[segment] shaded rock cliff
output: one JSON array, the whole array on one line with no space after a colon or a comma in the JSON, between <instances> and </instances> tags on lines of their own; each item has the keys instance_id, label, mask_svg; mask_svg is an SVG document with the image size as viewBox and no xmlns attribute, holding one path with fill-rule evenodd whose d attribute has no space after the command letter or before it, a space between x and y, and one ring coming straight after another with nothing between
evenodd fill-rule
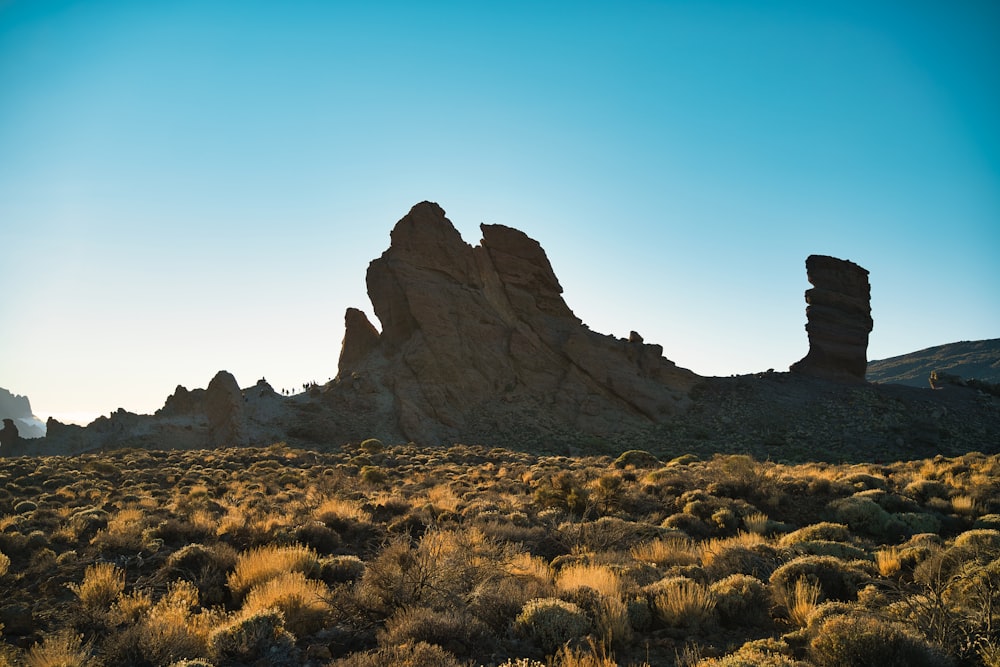
<instances>
[{"instance_id":1,"label":"shaded rock cliff","mask_svg":"<svg viewBox=\"0 0 1000 667\"><path fill-rule=\"evenodd\" d=\"M811 255L806 259L807 279L814 287L806 291L807 311L807 330L810 347L806 357L791 366L790 371L833 381L855 383L865 383L868 337L873 328L870 304L869 272L853 262L822 255Z\"/></svg>"},{"instance_id":2,"label":"shaded rock cliff","mask_svg":"<svg viewBox=\"0 0 1000 667\"><path fill-rule=\"evenodd\" d=\"M390 248L370 264L367 274L368 293L383 330L379 333L360 310L348 309L338 375L330 391L363 391L371 400L369 407L392 419L403 437L422 442L434 442L494 429L516 422L526 427L535 424L594 434L613 434L634 425L657 423L684 410L698 376L663 358L661 346L599 334L588 329L564 302L561 287L541 246L522 232L502 225L481 225L482 241L476 248L466 244L437 203L418 203L392 230Z\"/></svg>"}]
</instances>

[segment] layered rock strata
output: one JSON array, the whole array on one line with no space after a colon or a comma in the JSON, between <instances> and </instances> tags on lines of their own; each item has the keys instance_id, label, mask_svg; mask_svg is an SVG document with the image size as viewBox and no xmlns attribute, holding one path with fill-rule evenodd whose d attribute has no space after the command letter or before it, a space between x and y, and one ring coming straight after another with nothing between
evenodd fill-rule
<instances>
[{"instance_id":1,"label":"layered rock strata","mask_svg":"<svg viewBox=\"0 0 1000 667\"><path fill-rule=\"evenodd\" d=\"M805 292L807 320L806 328L810 347L806 357L792 365L790 371L837 382L864 383L867 364L868 335L874 329L871 314L869 272L853 262L823 255L811 255L806 259L807 279L814 286Z\"/></svg>"},{"instance_id":2,"label":"layered rock strata","mask_svg":"<svg viewBox=\"0 0 1000 667\"><path fill-rule=\"evenodd\" d=\"M502 225L481 225L482 241L476 248L465 243L437 203L418 203L392 230L390 248L370 264L367 274L368 293L382 328L380 334L359 309L349 309L337 378L329 389L335 392L351 387L368 395L370 408L394 419L402 436L425 444L443 441L513 424L534 425L544 423L590 434L612 434L632 424L657 423L686 408L689 390L700 378L663 357L660 345L644 344L638 334L622 340L590 331L563 301L561 287L541 246L522 232Z\"/></svg>"}]
</instances>

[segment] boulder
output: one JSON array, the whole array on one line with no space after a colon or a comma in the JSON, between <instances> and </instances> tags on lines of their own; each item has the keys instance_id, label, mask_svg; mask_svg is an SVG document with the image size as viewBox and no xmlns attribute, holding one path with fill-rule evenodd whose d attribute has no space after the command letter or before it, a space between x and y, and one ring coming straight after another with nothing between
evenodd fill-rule
<instances>
[{"instance_id":1,"label":"boulder","mask_svg":"<svg viewBox=\"0 0 1000 667\"><path fill-rule=\"evenodd\" d=\"M811 255L806 259L807 279L814 286L805 292L809 351L804 358L791 366L790 371L828 380L851 383L864 383L867 364L868 336L873 327L870 302L869 272L853 262L823 255Z\"/></svg>"},{"instance_id":2,"label":"boulder","mask_svg":"<svg viewBox=\"0 0 1000 667\"><path fill-rule=\"evenodd\" d=\"M367 282L369 296L382 328L380 334L360 310L349 309L337 378L330 389L336 392L361 387L381 395L373 402L389 407L401 437L425 443L496 434L498 429L555 429L592 434L614 434L634 426L661 422L687 408L689 391L699 377L663 358L661 346L645 344L637 335L628 340L591 332L562 299L562 289L540 244L522 232L502 225L481 225L482 241L478 247L467 245L437 203L418 203L392 230L390 247L368 267Z\"/></svg>"}]
</instances>

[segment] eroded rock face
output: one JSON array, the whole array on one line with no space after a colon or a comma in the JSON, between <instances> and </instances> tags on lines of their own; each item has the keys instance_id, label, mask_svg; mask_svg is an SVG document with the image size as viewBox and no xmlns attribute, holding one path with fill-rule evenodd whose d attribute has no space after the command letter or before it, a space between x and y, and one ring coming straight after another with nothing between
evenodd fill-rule
<instances>
[{"instance_id":1,"label":"eroded rock face","mask_svg":"<svg viewBox=\"0 0 1000 667\"><path fill-rule=\"evenodd\" d=\"M630 341L591 332L573 313L562 298L562 289L540 244L519 231L502 225L481 225L483 241L475 248L465 243L437 203L418 203L392 230L390 248L370 264L367 275L368 293L383 330L379 334L360 310L349 309L337 380L331 390L362 387L395 416L401 436L427 444L522 426L570 430L594 434L614 434L631 425L656 423L686 408L689 390L699 377L663 358L661 346L644 344L638 335Z\"/></svg>"},{"instance_id":2,"label":"eroded rock face","mask_svg":"<svg viewBox=\"0 0 1000 667\"><path fill-rule=\"evenodd\" d=\"M849 261L821 255L811 255L806 260L807 278L814 287L806 291L807 330L810 347L807 356L790 367L791 371L815 377L842 382L865 382L868 336L873 327L870 304L870 287L867 270Z\"/></svg>"},{"instance_id":3,"label":"eroded rock face","mask_svg":"<svg viewBox=\"0 0 1000 667\"><path fill-rule=\"evenodd\" d=\"M3 421L3 427L0 431L0 448L3 448L5 453L16 447L19 443L20 439L20 435L14 420L6 417Z\"/></svg>"},{"instance_id":4,"label":"eroded rock face","mask_svg":"<svg viewBox=\"0 0 1000 667\"><path fill-rule=\"evenodd\" d=\"M219 447L245 444L244 421L244 399L238 383L232 374L226 371L219 371L210 382L205 391L205 411L208 421L210 445Z\"/></svg>"}]
</instances>

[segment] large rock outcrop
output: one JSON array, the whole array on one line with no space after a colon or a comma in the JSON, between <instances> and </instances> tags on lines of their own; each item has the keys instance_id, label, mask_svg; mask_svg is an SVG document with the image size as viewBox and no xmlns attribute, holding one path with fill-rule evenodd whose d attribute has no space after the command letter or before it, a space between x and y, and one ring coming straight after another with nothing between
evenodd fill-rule
<instances>
[{"instance_id":1,"label":"large rock outcrop","mask_svg":"<svg viewBox=\"0 0 1000 667\"><path fill-rule=\"evenodd\" d=\"M244 408L244 397L235 377L225 370L217 372L205 390L204 407L208 422L209 438L211 446L220 447L246 444Z\"/></svg>"},{"instance_id":2,"label":"large rock outcrop","mask_svg":"<svg viewBox=\"0 0 1000 667\"><path fill-rule=\"evenodd\" d=\"M401 436L427 444L523 427L537 431L546 429L610 435L636 425L656 424L684 409L698 376L662 357L662 347L643 343L638 335L626 340L591 332L563 301L561 287L540 244L519 231L502 225L481 225L483 239L477 248L466 244L437 203L418 203L392 230L390 248L370 264L367 274L368 293L382 329L380 334L360 310L348 309L338 375L330 389L336 393L349 388L364 392L377 418L393 418Z\"/></svg>"},{"instance_id":3,"label":"large rock outcrop","mask_svg":"<svg viewBox=\"0 0 1000 667\"><path fill-rule=\"evenodd\" d=\"M871 314L869 272L853 262L822 255L811 255L806 259L807 279L814 287L806 291L807 311L807 329L810 348L807 356L791 366L791 371L819 378L841 382L864 383L866 374L868 336L874 326Z\"/></svg>"},{"instance_id":4,"label":"large rock outcrop","mask_svg":"<svg viewBox=\"0 0 1000 667\"><path fill-rule=\"evenodd\" d=\"M0 419L12 419L22 439L30 439L45 437L45 425L33 414L28 397L14 394L4 388L0 388Z\"/></svg>"}]
</instances>

